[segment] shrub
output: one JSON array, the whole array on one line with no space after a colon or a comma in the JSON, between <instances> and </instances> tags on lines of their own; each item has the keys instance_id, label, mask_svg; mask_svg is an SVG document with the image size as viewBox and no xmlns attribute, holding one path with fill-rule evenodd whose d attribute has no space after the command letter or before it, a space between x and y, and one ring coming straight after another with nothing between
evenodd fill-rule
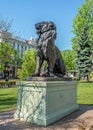
<instances>
[{"instance_id":1,"label":"shrub","mask_svg":"<svg viewBox=\"0 0 93 130\"><path fill-rule=\"evenodd\" d=\"M7 81L3 80L0 80L0 88L15 87L16 87L16 80L11 80Z\"/></svg>"},{"instance_id":2,"label":"shrub","mask_svg":"<svg viewBox=\"0 0 93 130\"><path fill-rule=\"evenodd\" d=\"M93 79L93 70L90 75L90 78Z\"/></svg>"},{"instance_id":3,"label":"shrub","mask_svg":"<svg viewBox=\"0 0 93 130\"><path fill-rule=\"evenodd\" d=\"M36 65L36 60L35 59L36 53L35 49L31 49L33 48L26 50L23 54L22 64L22 68L18 70L17 74L20 79L23 80L24 80L33 73L34 73Z\"/></svg>"}]
</instances>

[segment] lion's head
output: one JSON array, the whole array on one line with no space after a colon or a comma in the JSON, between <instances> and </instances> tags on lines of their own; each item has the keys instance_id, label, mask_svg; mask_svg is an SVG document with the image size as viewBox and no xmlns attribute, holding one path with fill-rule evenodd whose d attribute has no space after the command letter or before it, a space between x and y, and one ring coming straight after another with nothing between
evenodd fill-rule
<instances>
[{"instance_id":1,"label":"lion's head","mask_svg":"<svg viewBox=\"0 0 93 130\"><path fill-rule=\"evenodd\" d=\"M50 21L51 22L42 22L35 24L36 32L39 36L39 40L43 42L44 41L47 39L50 39L55 40L56 38L56 27L54 23Z\"/></svg>"}]
</instances>

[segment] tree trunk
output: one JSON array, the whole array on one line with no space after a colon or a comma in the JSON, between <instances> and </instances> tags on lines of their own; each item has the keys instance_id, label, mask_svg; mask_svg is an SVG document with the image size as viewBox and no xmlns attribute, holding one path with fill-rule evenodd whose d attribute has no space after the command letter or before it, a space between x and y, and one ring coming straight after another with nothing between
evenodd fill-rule
<instances>
[{"instance_id":1,"label":"tree trunk","mask_svg":"<svg viewBox=\"0 0 93 130\"><path fill-rule=\"evenodd\" d=\"M89 76L87 74L87 82L89 82Z\"/></svg>"}]
</instances>

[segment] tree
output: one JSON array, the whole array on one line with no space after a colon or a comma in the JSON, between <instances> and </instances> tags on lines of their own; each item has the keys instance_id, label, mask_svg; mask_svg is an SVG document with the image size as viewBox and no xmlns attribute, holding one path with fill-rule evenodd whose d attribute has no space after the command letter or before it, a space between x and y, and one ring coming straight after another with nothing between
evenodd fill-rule
<instances>
[{"instance_id":1,"label":"tree","mask_svg":"<svg viewBox=\"0 0 93 130\"><path fill-rule=\"evenodd\" d=\"M9 64L10 63L15 64L15 62L16 62L18 58L18 54L17 50L16 50L12 47L13 46L5 42L1 42L3 43L0 43L0 61L1 65L0 65L2 69L2 66L6 64L6 63Z\"/></svg>"},{"instance_id":2,"label":"tree","mask_svg":"<svg viewBox=\"0 0 93 130\"><path fill-rule=\"evenodd\" d=\"M12 27L12 23L13 21L12 20L4 19L0 19L0 31L2 31L6 32L10 31L11 27Z\"/></svg>"},{"instance_id":3,"label":"tree","mask_svg":"<svg viewBox=\"0 0 93 130\"><path fill-rule=\"evenodd\" d=\"M63 50L62 52L62 56L66 65L66 69L69 70L74 70L75 68L75 55L73 50Z\"/></svg>"},{"instance_id":4,"label":"tree","mask_svg":"<svg viewBox=\"0 0 93 130\"><path fill-rule=\"evenodd\" d=\"M9 41L7 42L11 41L16 42L16 38L18 40L22 39L20 37L21 32L19 33L15 31L12 30L12 28L13 20L10 20L6 18L7 19L0 19L0 36L1 34L0 38L4 37L4 41Z\"/></svg>"},{"instance_id":5,"label":"tree","mask_svg":"<svg viewBox=\"0 0 93 130\"><path fill-rule=\"evenodd\" d=\"M35 59L36 53L35 49L31 49L33 48L29 49L25 51L24 51L23 55L22 64L22 68L18 70L18 77L22 80L24 80L33 73L34 73L36 65L36 60Z\"/></svg>"},{"instance_id":6,"label":"tree","mask_svg":"<svg viewBox=\"0 0 93 130\"><path fill-rule=\"evenodd\" d=\"M87 77L87 81L89 81L89 76L91 72L92 63L92 59L91 54L92 54L91 47L89 43L91 43L89 41L88 28L88 24L85 24L84 29L83 27L82 31L80 35L80 38L78 42L78 46L76 58L76 65L78 72L78 79L81 79L81 77Z\"/></svg>"},{"instance_id":7,"label":"tree","mask_svg":"<svg viewBox=\"0 0 93 130\"><path fill-rule=\"evenodd\" d=\"M75 51L78 45L78 41L80 37L79 33L80 35L85 24L86 23L87 23L89 27L88 32L90 34L89 41L91 45L91 46L93 50L93 0L86 0L85 3L84 2L80 8L78 8L78 12L76 16L73 21L73 25L71 26L73 26L73 30L72 30L74 34L74 37L72 39L72 47Z\"/></svg>"}]
</instances>

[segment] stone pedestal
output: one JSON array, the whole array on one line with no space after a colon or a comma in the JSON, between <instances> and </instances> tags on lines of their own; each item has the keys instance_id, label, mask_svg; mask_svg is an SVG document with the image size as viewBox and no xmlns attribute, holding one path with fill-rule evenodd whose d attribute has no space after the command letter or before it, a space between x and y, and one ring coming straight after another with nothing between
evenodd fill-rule
<instances>
[{"instance_id":1,"label":"stone pedestal","mask_svg":"<svg viewBox=\"0 0 93 130\"><path fill-rule=\"evenodd\" d=\"M15 118L29 122L44 126L46 126L69 114L74 111L75 111L79 108L76 102L77 94L77 81L21 81L17 83L18 87L18 94L17 109L14 115L14 119Z\"/></svg>"}]
</instances>

